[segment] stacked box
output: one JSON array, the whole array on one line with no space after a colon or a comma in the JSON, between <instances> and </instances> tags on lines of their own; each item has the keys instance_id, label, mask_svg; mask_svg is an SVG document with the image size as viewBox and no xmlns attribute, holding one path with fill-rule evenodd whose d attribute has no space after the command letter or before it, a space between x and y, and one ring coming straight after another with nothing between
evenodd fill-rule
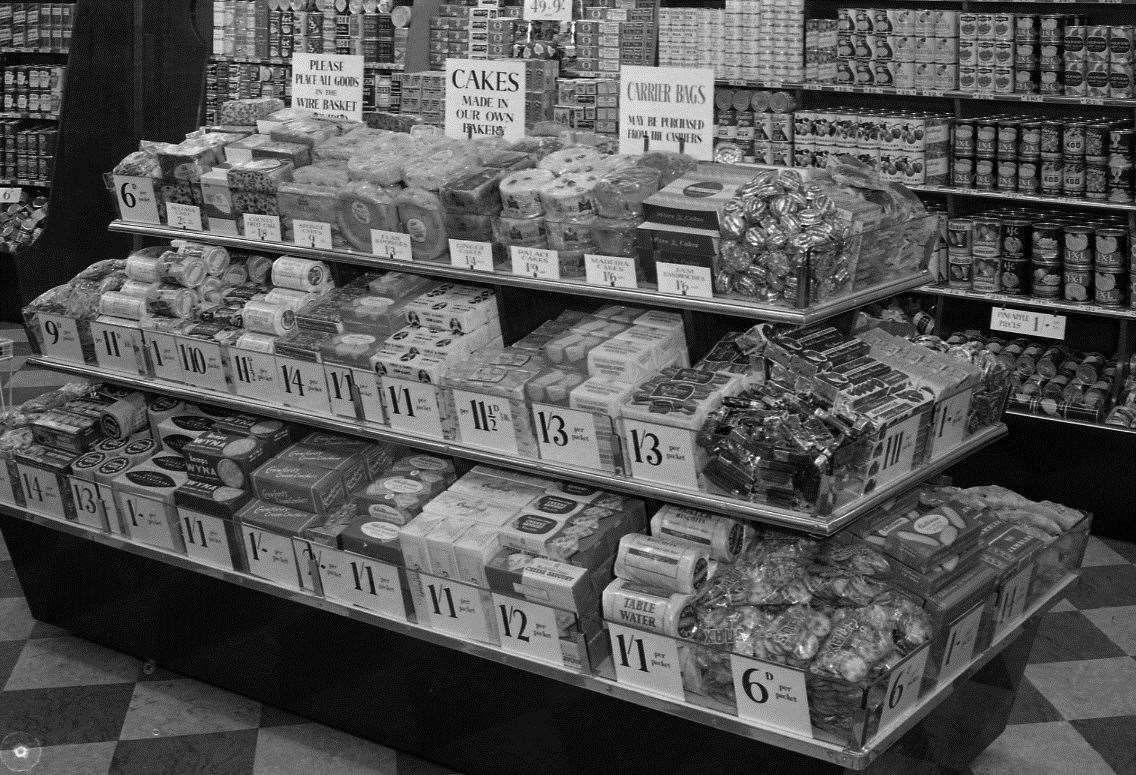
<instances>
[{"instance_id":1,"label":"stacked box","mask_svg":"<svg viewBox=\"0 0 1136 775\"><path fill-rule=\"evenodd\" d=\"M836 82L840 84L943 91L958 88L959 37L959 12L947 10L915 9L864 9L840 8L838 14L837 68Z\"/></svg>"},{"instance_id":2,"label":"stacked box","mask_svg":"<svg viewBox=\"0 0 1136 775\"><path fill-rule=\"evenodd\" d=\"M424 71L401 76L400 101L400 113L420 115L426 123L441 125L444 121L445 99L445 71Z\"/></svg>"},{"instance_id":3,"label":"stacked box","mask_svg":"<svg viewBox=\"0 0 1136 775\"><path fill-rule=\"evenodd\" d=\"M555 122L572 128L607 134L616 134L618 130L619 108L619 78L559 78L557 82L557 101L554 118Z\"/></svg>"}]
</instances>

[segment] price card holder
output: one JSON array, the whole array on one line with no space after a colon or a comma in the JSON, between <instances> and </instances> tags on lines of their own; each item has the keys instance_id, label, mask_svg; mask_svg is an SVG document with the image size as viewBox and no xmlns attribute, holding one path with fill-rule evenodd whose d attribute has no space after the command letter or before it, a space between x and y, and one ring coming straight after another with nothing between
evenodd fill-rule
<instances>
[{"instance_id":1,"label":"price card holder","mask_svg":"<svg viewBox=\"0 0 1136 775\"><path fill-rule=\"evenodd\" d=\"M617 288L638 288L636 260L630 257L584 254L586 278L587 284Z\"/></svg>"},{"instance_id":2,"label":"price card holder","mask_svg":"<svg viewBox=\"0 0 1136 775\"><path fill-rule=\"evenodd\" d=\"M355 379L355 370L348 366L343 366L325 363L324 367L329 405L332 414L353 419L360 418L361 414L354 383Z\"/></svg>"},{"instance_id":3,"label":"price card holder","mask_svg":"<svg viewBox=\"0 0 1136 775\"><path fill-rule=\"evenodd\" d=\"M250 573L288 589L301 590L297 561L291 539L250 525L242 525L241 538Z\"/></svg>"},{"instance_id":4,"label":"price card holder","mask_svg":"<svg viewBox=\"0 0 1136 775\"><path fill-rule=\"evenodd\" d=\"M282 242L281 225L279 216L256 214L243 214L242 219L243 235L249 239L265 242Z\"/></svg>"},{"instance_id":5,"label":"price card holder","mask_svg":"<svg viewBox=\"0 0 1136 775\"><path fill-rule=\"evenodd\" d=\"M502 650L536 660L564 666L555 609L524 600L494 593L491 598Z\"/></svg>"},{"instance_id":6,"label":"price card holder","mask_svg":"<svg viewBox=\"0 0 1136 775\"><path fill-rule=\"evenodd\" d=\"M432 628L460 638L498 644L498 638L487 610L493 601L489 593L475 587L446 579L422 574L426 608Z\"/></svg>"},{"instance_id":7,"label":"price card holder","mask_svg":"<svg viewBox=\"0 0 1136 775\"><path fill-rule=\"evenodd\" d=\"M433 384L383 377L381 383L381 391L389 426L393 429L408 433L418 434L437 439L444 438L439 392Z\"/></svg>"},{"instance_id":8,"label":"price card holder","mask_svg":"<svg viewBox=\"0 0 1136 775\"><path fill-rule=\"evenodd\" d=\"M413 261L410 234L380 230L371 230L372 254L391 260L408 261Z\"/></svg>"},{"instance_id":9,"label":"price card holder","mask_svg":"<svg viewBox=\"0 0 1136 775\"><path fill-rule=\"evenodd\" d=\"M605 454L601 451L599 423L608 423L607 433L611 434L610 422L590 412L569 409L556 405L532 403L533 423L541 459L572 466L612 472L615 468L611 453Z\"/></svg>"},{"instance_id":10,"label":"price card holder","mask_svg":"<svg viewBox=\"0 0 1136 775\"><path fill-rule=\"evenodd\" d=\"M632 477L689 489L699 489L700 454L693 431L630 419L625 419L624 424L624 446Z\"/></svg>"},{"instance_id":11,"label":"price card holder","mask_svg":"<svg viewBox=\"0 0 1136 775\"><path fill-rule=\"evenodd\" d=\"M572 0L524 0L523 15L524 20L541 21L555 21L572 22Z\"/></svg>"},{"instance_id":12,"label":"price card holder","mask_svg":"<svg viewBox=\"0 0 1136 775\"><path fill-rule=\"evenodd\" d=\"M352 385L355 395L356 406L360 414L361 419L377 423L386 423L385 409L377 375L373 370L352 368Z\"/></svg>"},{"instance_id":13,"label":"price card holder","mask_svg":"<svg viewBox=\"0 0 1136 775\"><path fill-rule=\"evenodd\" d=\"M330 411L326 378L322 364L291 358L277 356L277 397L284 405L320 414L328 414Z\"/></svg>"},{"instance_id":14,"label":"price card holder","mask_svg":"<svg viewBox=\"0 0 1136 775\"><path fill-rule=\"evenodd\" d=\"M105 532L110 531L109 520L114 519L117 524L118 516L111 487L72 476L70 480L70 491L76 514L76 522L96 530Z\"/></svg>"},{"instance_id":15,"label":"price card holder","mask_svg":"<svg viewBox=\"0 0 1136 775\"><path fill-rule=\"evenodd\" d=\"M1062 315L1054 315L1037 311L1010 309L1002 307L994 307L991 311L990 329L998 331L1061 340L1065 338L1066 317Z\"/></svg>"},{"instance_id":16,"label":"price card holder","mask_svg":"<svg viewBox=\"0 0 1136 775\"><path fill-rule=\"evenodd\" d=\"M171 552L184 553L185 549L180 529L177 523L177 512L173 506L162 501L132 492L119 490L117 496L120 514L129 539L134 542L154 546Z\"/></svg>"},{"instance_id":17,"label":"price card holder","mask_svg":"<svg viewBox=\"0 0 1136 775\"><path fill-rule=\"evenodd\" d=\"M607 627L611 641L612 657L618 682L681 702L685 700L678 650L678 642L665 636L609 623Z\"/></svg>"},{"instance_id":18,"label":"price card holder","mask_svg":"<svg viewBox=\"0 0 1136 775\"><path fill-rule=\"evenodd\" d=\"M79 329L79 322L75 319L61 314L47 313L37 313L37 318L43 342L44 354L50 357L70 362L85 363L83 344Z\"/></svg>"},{"instance_id":19,"label":"price card holder","mask_svg":"<svg viewBox=\"0 0 1136 775\"><path fill-rule=\"evenodd\" d=\"M177 344L177 337L167 333L143 330L142 337L149 372L156 378L175 382L185 382L185 375L182 369Z\"/></svg>"},{"instance_id":20,"label":"price card holder","mask_svg":"<svg viewBox=\"0 0 1136 775\"><path fill-rule=\"evenodd\" d=\"M13 478L13 469L7 460L0 459L0 504L15 506L21 505L17 499L17 492L19 492L20 485L18 477Z\"/></svg>"},{"instance_id":21,"label":"price card holder","mask_svg":"<svg viewBox=\"0 0 1136 775\"><path fill-rule=\"evenodd\" d=\"M152 178L114 175L114 182L118 207L121 219L128 221L155 224L161 223L157 199Z\"/></svg>"},{"instance_id":22,"label":"price card holder","mask_svg":"<svg viewBox=\"0 0 1136 775\"><path fill-rule=\"evenodd\" d=\"M91 323L90 329L97 362L101 368L137 375L144 372L140 366L144 361L139 357L143 346L141 332L137 327L106 322L100 318Z\"/></svg>"},{"instance_id":23,"label":"price card holder","mask_svg":"<svg viewBox=\"0 0 1136 775\"><path fill-rule=\"evenodd\" d=\"M332 234L331 223L294 219L292 223L293 241L295 245L319 249L332 249Z\"/></svg>"},{"instance_id":24,"label":"price card holder","mask_svg":"<svg viewBox=\"0 0 1136 775\"><path fill-rule=\"evenodd\" d=\"M238 538L230 522L217 517L182 508L178 512L178 521L186 555L196 561L209 566L229 570L235 570L233 559L233 539Z\"/></svg>"},{"instance_id":25,"label":"price card holder","mask_svg":"<svg viewBox=\"0 0 1136 775\"><path fill-rule=\"evenodd\" d=\"M16 462L17 481L22 489L25 508L29 511L42 516L67 522L68 510L64 504L65 496L64 485L59 474L49 470L21 462Z\"/></svg>"},{"instance_id":26,"label":"price card holder","mask_svg":"<svg viewBox=\"0 0 1136 775\"><path fill-rule=\"evenodd\" d=\"M937 460L957 448L967 436L966 430L969 410L973 392L973 387L963 391L936 403L933 418L931 460Z\"/></svg>"},{"instance_id":27,"label":"price card holder","mask_svg":"<svg viewBox=\"0 0 1136 775\"><path fill-rule=\"evenodd\" d=\"M876 443L872 461L869 470L869 480L875 481L875 488L895 480L908 473L912 470L919 426L922 416L921 414L909 418L887 429L882 441Z\"/></svg>"},{"instance_id":28,"label":"price card holder","mask_svg":"<svg viewBox=\"0 0 1136 775\"><path fill-rule=\"evenodd\" d=\"M712 298L713 294L710 268L702 266L657 262L656 267L658 292L700 298Z\"/></svg>"},{"instance_id":29,"label":"price card holder","mask_svg":"<svg viewBox=\"0 0 1136 775\"><path fill-rule=\"evenodd\" d=\"M1026 567L1014 575L1000 588L995 615L995 637L1000 636L1014 625L1020 618L1024 612L1027 602L1029 585L1032 578L1034 567L1034 563L1029 563Z\"/></svg>"},{"instance_id":30,"label":"price card holder","mask_svg":"<svg viewBox=\"0 0 1136 775\"><path fill-rule=\"evenodd\" d=\"M299 583L302 590L322 597L322 586L319 574L318 566L322 560L323 551L327 547L304 540L300 538L292 537L293 550L296 558Z\"/></svg>"},{"instance_id":31,"label":"price card holder","mask_svg":"<svg viewBox=\"0 0 1136 775\"><path fill-rule=\"evenodd\" d=\"M319 572L324 595L328 599L374 612L401 621L407 621L406 611L398 568L363 556L325 547L319 565Z\"/></svg>"},{"instance_id":32,"label":"price card holder","mask_svg":"<svg viewBox=\"0 0 1136 775\"><path fill-rule=\"evenodd\" d=\"M883 699L883 706L878 727L879 731L885 729L902 716L918 699L929 653L929 646L925 646L894 669L890 676Z\"/></svg>"},{"instance_id":33,"label":"price card holder","mask_svg":"<svg viewBox=\"0 0 1136 775\"><path fill-rule=\"evenodd\" d=\"M513 274L538 279L556 280L560 279L560 272L559 257L557 251L536 248L511 246L510 253Z\"/></svg>"},{"instance_id":34,"label":"price card holder","mask_svg":"<svg viewBox=\"0 0 1136 775\"><path fill-rule=\"evenodd\" d=\"M451 265L458 268L489 272L494 272L493 244L486 242L450 239L449 246Z\"/></svg>"},{"instance_id":35,"label":"price card holder","mask_svg":"<svg viewBox=\"0 0 1136 775\"><path fill-rule=\"evenodd\" d=\"M196 338L177 336L175 344L177 361L181 369L183 381L205 389L223 393L230 393L226 372L226 360L225 355L219 343Z\"/></svg>"},{"instance_id":36,"label":"price card holder","mask_svg":"<svg viewBox=\"0 0 1136 775\"><path fill-rule=\"evenodd\" d=\"M229 352L232 370L234 392L238 395L257 400L270 402L277 400L280 389L277 384L278 366L274 354L250 350L231 348Z\"/></svg>"},{"instance_id":37,"label":"price card holder","mask_svg":"<svg viewBox=\"0 0 1136 775\"><path fill-rule=\"evenodd\" d=\"M518 454L515 420L510 402L502 397L454 389L453 395L459 438L462 443L514 455Z\"/></svg>"},{"instance_id":38,"label":"price card holder","mask_svg":"<svg viewBox=\"0 0 1136 775\"><path fill-rule=\"evenodd\" d=\"M167 216L167 224L172 227L193 231L203 231L201 211L198 206L170 202L166 204Z\"/></svg>"},{"instance_id":39,"label":"price card holder","mask_svg":"<svg viewBox=\"0 0 1136 775\"><path fill-rule=\"evenodd\" d=\"M979 628L984 610L984 605L980 603L952 623L948 632L946 643L940 665L939 676L940 683L948 680L965 667L973 657Z\"/></svg>"},{"instance_id":40,"label":"price card holder","mask_svg":"<svg viewBox=\"0 0 1136 775\"><path fill-rule=\"evenodd\" d=\"M731 654L730 659L738 713L739 717L762 726L774 727L807 737L812 737L812 731L805 675L802 671Z\"/></svg>"}]
</instances>

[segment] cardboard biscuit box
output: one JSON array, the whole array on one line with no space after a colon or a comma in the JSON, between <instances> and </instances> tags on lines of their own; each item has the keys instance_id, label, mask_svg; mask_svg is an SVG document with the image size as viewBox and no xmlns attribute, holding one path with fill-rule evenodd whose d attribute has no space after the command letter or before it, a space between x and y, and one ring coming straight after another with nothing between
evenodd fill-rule
<instances>
[{"instance_id":1,"label":"cardboard biscuit box","mask_svg":"<svg viewBox=\"0 0 1136 775\"><path fill-rule=\"evenodd\" d=\"M113 482L123 532L132 540L181 553L185 553L185 546L178 523L178 516L175 500L176 489L188 481L185 460L179 454L159 453L117 476Z\"/></svg>"},{"instance_id":2,"label":"cardboard biscuit box","mask_svg":"<svg viewBox=\"0 0 1136 775\"><path fill-rule=\"evenodd\" d=\"M314 514L325 515L346 501L347 494L341 473L333 470L311 466L304 462L293 460L282 460L278 457L261 465L253 474L254 491L261 500Z\"/></svg>"}]
</instances>

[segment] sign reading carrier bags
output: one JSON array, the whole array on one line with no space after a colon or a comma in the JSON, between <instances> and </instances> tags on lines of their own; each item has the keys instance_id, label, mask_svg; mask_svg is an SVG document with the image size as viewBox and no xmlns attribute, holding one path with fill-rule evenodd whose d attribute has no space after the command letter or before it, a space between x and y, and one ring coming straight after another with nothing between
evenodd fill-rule
<instances>
[{"instance_id":1,"label":"sign reading carrier bags","mask_svg":"<svg viewBox=\"0 0 1136 775\"><path fill-rule=\"evenodd\" d=\"M292 106L312 111L315 115L330 118L340 118L362 122L364 57L357 55L294 53L292 59Z\"/></svg>"},{"instance_id":2,"label":"sign reading carrier bags","mask_svg":"<svg viewBox=\"0 0 1136 775\"><path fill-rule=\"evenodd\" d=\"M699 160L712 161L713 128L714 70L705 68L622 66L621 70L620 127L620 153L637 154L646 151L682 151Z\"/></svg>"},{"instance_id":3,"label":"sign reading carrier bags","mask_svg":"<svg viewBox=\"0 0 1136 775\"><path fill-rule=\"evenodd\" d=\"M498 136L510 141L522 138L525 133L526 74L524 60L502 60L446 59L445 123L446 136L461 138Z\"/></svg>"}]
</instances>

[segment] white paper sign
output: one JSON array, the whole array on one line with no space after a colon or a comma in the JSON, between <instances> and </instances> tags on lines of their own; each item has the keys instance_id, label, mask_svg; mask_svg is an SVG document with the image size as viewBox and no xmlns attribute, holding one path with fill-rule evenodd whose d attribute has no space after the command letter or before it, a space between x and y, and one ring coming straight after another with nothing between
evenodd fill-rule
<instances>
[{"instance_id":1,"label":"white paper sign","mask_svg":"<svg viewBox=\"0 0 1136 775\"><path fill-rule=\"evenodd\" d=\"M678 641L657 634L608 623L608 627L617 682L652 692L680 702L685 701L678 651Z\"/></svg>"},{"instance_id":2,"label":"white paper sign","mask_svg":"<svg viewBox=\"0 0 1136 775\"><path fill-rule=\"evenodd\" d=\"M492 597L497 629L503 650L557 665L564 665L555 610L535 603L494 593Z\"/></svg>"},{"instance_id":3,"label":"white paper sign","mask_svg":"<svg viewBox=\"0 0 1136 775\"><path fill-rule=\"evenodd\" d=\"M400 621L406 621L406 611L397 567L370 558L322 546L318 568L324 596L334 601L382 614Z\"/></svg>"},{"instance_id":4,"label":"white paper sign","mask_svg":"<svg viewBox=\"0 0 1136 775\"><path fill-rule=\"evenodd\" d=\"M233 375L233 384L235 393L245 397L268 402L276 400L278 392L277 381L278 370L275 356L269 353L234 348L230 348L230 357Z\"/></svg>"},{"instance_id":5,"label":"white paper sign","mask_svg":"<svg viewBox=\"0 0 1136 775\"><path fill-rule=\"evenodd\" d=\"M952 676L967 665L973 657L978 632L984 610L984 605L980 604L951 624L939 671L941 681Z\"/></svg>"},{"instance_id":6,"label":"white paper sign","mask_svg":"<svg viewBox=\"0 0 1136 775\"><path fill-rule=\"evenodd\" d=\"M990 329L1010 333L1037 336L1061 340L1065 338L1066 317L1062 315L1053 315L1036 311L1009 309L1002 307L994 307L991 311Z\"/></svg>"},{"instance_id":7,"label":"white paper sign","mask_svg":"<svg viewBox=\"0 0 1136 775\"><path fill-rule=\"evenodd\" d=\"M934 412L933 438L931 459L936 460L957 448L966 437L966 429L973 388L969 388L937 403Z\"/></svg>"},{"instance_id":8,"label":"white paper sign","mask_svg":"<svg viewBox=\"0 0 1136 775\"><path fill-rule=\"evenodd\" d=\"M628 257L585 254L585 260L586 280L588 284L619 288L638 288L635 258Z\"/></svg>"},{"instance_id":9,"label":"white paper sign","mask_svg":"<svg viewBox=\"0 0 1136 775\"><path fill-rule=\"evenodd\" d=\"M714 70L709 68L647 67L623 65L621 69L621 93L619 103L620 153L635 154L647 151L681 151L701 161L712 161L714 128L713 113L714 89Z\"/></svg>"},{"instance_id":10,"label":"white paper sign","mask_svg":"<svg viewBox=\"0 0 1136 775\"><path fill-rule=\"evenodd\" d=\"M243 214L242 219L244 236L253 240L265 242L282 242L281 227L279 216L259 214Z\"/></svg>"},{"instance_id":11,"label":"white paper sign","mask_svg":"<svg viewBox=\"0 0 1136 775\"><path fill-rule=\"evenodd\" d=\"M492 243L476 241L449 239L449 248L451 265L455 267L473 270L490 272L494 271L493 250Z\"/></svg>"},{"instance_id":12,"label":"white paper sign","mask_svg":"<svg viewBox=\"0 0 1136 775\"><path fill-rule=\"evenodd\" d=\"M119 492L118 497L120 508L131 541L158 547L170 551L182 552L184 548L180 541L180 532L171 523L166 504L160 501L134 493L126 492Z\"/></svg>"},{"instance_id":13,"label":"white paper sign","mask_svg":"<svg viewBox=\"0 0 1136 775\"><path fill-rule=\"evenodd\" d=\"M201 211L197 206L179 203L168 202L166 206L167 214L167 224L172 227L195 231L203 231Z\"/></svg>"},{"instance_id":14,"label":"white paper sign","mask_svg":"<svg viewBox=\"0 0 1136 775\"><path fill-rule=\"evenodd\" d=\"M781 665L767 663L731 654L730 659L739 718L765 726L775 727L808 737L812 737L812 726L810 718L805 676L803 672Z\"/></svg>"},{"instance_id":15,"label":"white paper sign","mask_svg":"<svg viewBox=\"0 0 1136 775\"><path fill-rule=\"evenodd\" d=\"M393 260L408 261L412 260L411 236L406 233L372 229L371 233L372 254Z\"/></svg>"},{"instance_id":16,"label":"white paper sign","mask_svg":"<svg viewBox=\"0 0 1136 775\"><path fill-rule=\"evenodd\" d=\"M572 0L524 0L523 19L538 21L542 20L572 22Z\"/></svg>"},{"instance_id":17,"label":"white paper sign","mask_svg":"<svg viewBox=\"0 0 1136 775\"><path fill-rule=\"evenodd\" d=\"M439 397L436 387L431 384L391 378L382 378L382 392L388 423L392 429L439 439L444 438L438 402Z\"/></svg>"},{"instance_id":18,"label":"white paper sign","mask_svg":"<svg viewBox=\"0 0 1136 775\"><path fill-rule=\"evenodd\" d=\"M44 354L50 357L71 362L84 363L83 349L76 320L68 316L51 313L36 313L42 337Z\"/></svg>"},{"instance_id":19,"label":"white paper sign","mask_svg":"<svg viewBox=\"0 0 1136 775\"><path fill-rule=\"evenodd\" d=\"M91 322L90 328L98 365L102 368L136 375L140 373L138 354L142 347L141 334L138 328L107 323L96 320Z\"/></svg>"},{"instance_id":20,"label":"white paper sign","mask_svg":"<svg viewBox=\"0 0 1136 775\"><path fill-rule=\"evenodd\" d=\"M161 223L153 181L149 178L141 177L114 175L114 182L120 214L123 220L138 222L157 224Z\"/></svg>"},{"instance_id":21,"label":"white paper sign","mask_svg":"<svg viewBox=\"0 0 1136 775\"><path fill-rule=\"evenodd\" d=\"M277 356L277 397L284 405L320 414L328 414L330 410L325 373L321 364L297 359Z\"/></svg>"},{"instance_id":22,"label":"white paper sign","mask_svg":"<svg viewBox=\"0 0 1136 775\"><path fill-rule=\"evenodd\" d=\"M433 628L461 638L494 643L498 640L490 628L479 588L448 580L423 574L422 580L429 619Z\"/></svg>"},{"instance_id":23,"label":"white paper sign","mask_svg":"<svg viewBox=\"0 0 1136 775\"><path fill-rule=\"evenodd\" d=\"M109 498L113 504L113 496L110 488L103 485L74 477L70 477L71 495L76 511L76 521L80 524L103 532L108 530L106 502Z\"/></svg>"},{"instance_id":24,"label":"white paper sign","mask_svg":"<svg viewBox=\"0 0 1136 775\"><path fill-rule=\"evenodd\" d=\"M25 506L27 510L40 515L59 520L66 520L66 513L63 503L64 495L61 491L59 477L53 472L17 461L16 466L19 483L23 491Z\"/></svg>"},{"instance_id":25,"label":"white paper sign","mask_svg":"<svg viewBox=\"0 0 1136 775\"><path fill-rule=\"evenodd\" d=\"M5 204L19 203L22 198L23 188L0 188L0 203Z\"/></svg>"},{"instance_id":26,"label":"white paper sign","mask_svg":"<svg viewBox=\"0 0 1136 775\"><path fill-rule=\"evenodd\" d=\"M710 268L701 266L658 262L656 266L658 292L701 298L712 298L713 294Z\"/></svg>"},{"instance_id":27,"label":"white paper sign","mask_svg":"<svg viewBox=\"0 0 1136 775\"><path fill-rule=\"evenodd\" d=\"M1000 592L997 605L995 624L995 636L999 636L1012 627L1023 614L1027 602L1029 586L1033 572L1032 563L1005 583Z\"/></svg>"},{"instance_id":28,"label":"white paper sign","mask_svg":"<svg viewBox=\"0 0 1136 775\"><path fill-rule=\"evenodd\" d=\"M915 415L888 429L883 440L876 446L881 452L873 460L869 475L874 480L877 487L901 477L912 470L917 436L922 415Z\"/></svg>"},{"instance_id":29,"label":"white paper sign","mask_svg":"<svg viewBox=\"0 0 1136 775\"><path fill-rule=\"evenodd\" d=\"M511 406L505 398L455 389L453 395L460 441L464 444L490 449L513 455L518 454L516 434Z\"/></svg>"},{"instance_id":30,"label":"white paper sign","mask_svg":"<svg viewBox=\"0 0 1136 775\"><path fill-rule=\"evenodd\" d=\"M508 141L519 140L525 133L526 89L526 63L522 60L487 60L447 58L446 63L445 115L444 123L446 136L459 138L500 137Z\"/></svg>"},{"instance_id":31,"label":"white paper sign","mask_svg":"<svg viewBox=\"0 0 1136 775\"><path fill-rule=\"evenodd\" d=\"M324 364L326 379L328 402L333 415L355 419L358 415L353 371L350 367L331 364Z\"/></svg>"},{"instance_id":32,"label":"white paper sign","mask_svg":"<svg viewBox=\"0 0 1136 775\"><path fill-rule=\"evenodd\" d=\"M624 440L627 460L631 463L631 477L690 489L698 489L698 467L694 433L688 430L629 419L624 420Z\"/></svg>"},{"instance_id":33,"label":"white paper sign","mask_svg":"<svg viewBox=\"0 0 1136 775\"><path fill-rule=\"evenodd\" d=\"M182 380L206 389L224 393L229 392L225 371L225 363L220 343L189 337L175 337L178 363L182 371Z\"/></svg>"},{"instance_id":34,"label":"white paper sign","mask_svg":"<svg viewBox=\"0 0 1136 775\"><path fill-rule=\"evenodd\" d=\"M926 646L893 671L887 686L883 701L883 705L878 728L883 730L900 717L917 701L930 649Z\"/></svg>"},{"instance_id":35,"label":"white paper sign","mask_svg":"<svg viewBox=\"0 0 1136 775\"><path fill-rule=\"evenodd\" d=\"M363 122L363 101L364 57L357 55L302 53L297 52L292 55L292 106L311 111L318 116L329 118L339 118Z\"/></svg>"},{"instance_id":36,"label":"white paper sign","mask_svg":"<svg viewBox=\"0 0 1136 775\"><path fill-rule=\"evenodd\" d=\"M293 545L290 538L266 531L251 525L244 525L242 532L243 549L248 561L250 573L290 589L300 589L298 573Z\"/></svg>"},{"instance_id":37,"label":"white paper sign","mask_svg":"<svg viewBox=\"0 0 1136 775\"><path fill-rule=\"evenodd\" d=\"M528 247L510 246L510 252L513 274L531 277L537 279L550 279L555 280L560 278L560 269L558 251Z\"/></svg>"},{"instance_id":38,"label":"white paper sign","mask_svg":"<svg viewBox=\"0 0 1136 775\"><path fill-rule=\"evenodd\" d=\"M536 436L541 459L573 466L595 469L607 469L602 460L597 439L596 416L592 413L554 405L534 403L532 409Z\"/></svg>"},{"instance_id":39,"label":"white paper sign","mask_svg":"<svg viewBox=\"0 0 1136 775\"><path fill-rule=\"evenodd\" d=\"M143 331L143 341L148 362L154 377L174 382L183 382L185 378L182 368L177 346L177 338L172 335L160 332L148 331Z\"/></svg>"},{"instance_id":40,"label":"white paper sign","mask_svg":"<svg viewBox=\"0 0 1136 775\"><path fill-rule=\"evenodd\" d=\"M329 223L323 222L293 219L293 243L299 246L321 249L332 249L332 229Z\"/></svg>"},{"instance_id":41,"label":"white paper sign","mask_svg":"<svg viewBox=\"0 0 1136 775\"><path fill-rule=\"evenodd\" d=\"M232 554L226 520L213 516L183 508L179 510L179 526L184 543L187 556L203 564L228 570L233 570Z\"/></svg>"}]
</instances>

